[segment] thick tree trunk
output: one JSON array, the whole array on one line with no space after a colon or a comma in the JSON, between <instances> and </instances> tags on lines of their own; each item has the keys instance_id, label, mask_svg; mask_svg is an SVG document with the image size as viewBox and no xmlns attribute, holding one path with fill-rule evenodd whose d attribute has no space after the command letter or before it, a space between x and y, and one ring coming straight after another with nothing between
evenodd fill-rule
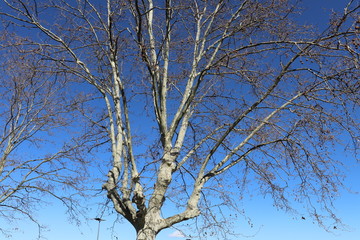
<instances>
[{"instance_id":1,"label":"thick tree trunk","mask_svg":"<svg viewBox=\"0 0 360 240\"><path fill-rule=\"evenodd\" d=\"M136 240L155 240L156 235L156 231L152 230L154 229L147 228L143 228L145 229L142 229L137 232L137 236Z\"/></svg>"}]
</instances>

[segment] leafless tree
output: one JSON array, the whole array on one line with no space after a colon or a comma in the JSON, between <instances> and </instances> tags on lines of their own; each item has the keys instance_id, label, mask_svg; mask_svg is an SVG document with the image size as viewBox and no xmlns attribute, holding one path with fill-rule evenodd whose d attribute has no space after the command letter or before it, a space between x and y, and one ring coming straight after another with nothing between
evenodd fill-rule
<instances>
[{"instance_id":1,"label":"leafless tree","mask_svg":"<svg viewBox=\"0 0 360 240\"><path fill-rule=\"evenodd\" d=\"M95 133L108 135L97 146L108 143L112 162L103 186L116 211L135 227L138 240L152 240L162 230L187 220L197 218L208 227L221 228L221 215L213 206L236 207L236 201L245 192L249 181L256 182L260 193L273 197L275 207L290 211L294 201L304 204L313 218L321 225L328 225L328 217L336 222L340 221L332 211L332 202L342 185L342 177L338 167L344 160L335 158L335 151L342 143L348 152L356 153L359 143L359 120L354 115L359 112L359 2L352 0L339 12L334 12L325 27L303 25L298 14L301 10L296 0L243 0L239 1L209 0L162 1L148 0L141 1L109 0L100 2L87 0L65 1L3 0L2 14L11 29L28 29L33 35L32 44L38 47L43 58L56 63L62 71L73 74L97 91L93 106L98 108L89 111L85 105L81 110L91 123ZM178 212L169 214L166 210L175 206ZM109 163L103 158L103 167Z\"/></svg>"},{"instance_id":2,"label":"leafless tree","mask_svg":"<svg viewBox=\"0 0 360 240\"><path fill-rule=\"evenodd\" d=\"M11 223L25 217L29 219L39 227L39 236L42 226L37 220L34 210L38 209L50 199L45 196L50 196L59 200L67 206L70 213L74 213L76 209L74 205L75 199L69 196L79 189L78 181L82 181L80 173L80 161L76 160L76 155L81 146L71 141L71 137L60 136L67 139L67 144L63 146L63 141L55 138L60 135L55 132L60 131L71 122L71 106L75 103L69 103L70 98L66 91L66 78L60 77L61 73L52 70L48 73L50 66L42 61L35 50L30 47L26 47L26 40L4 31L1 43L1 66L0 89L1 93L0 108L0 127L1 131L0 144L0 218ZM6 236L9 232L4 224L0 229ZM72 161L70 165L66 163L70 154ZM69 189L66 196L62 195L65 189Z\"/></svg>"}]
</instances>

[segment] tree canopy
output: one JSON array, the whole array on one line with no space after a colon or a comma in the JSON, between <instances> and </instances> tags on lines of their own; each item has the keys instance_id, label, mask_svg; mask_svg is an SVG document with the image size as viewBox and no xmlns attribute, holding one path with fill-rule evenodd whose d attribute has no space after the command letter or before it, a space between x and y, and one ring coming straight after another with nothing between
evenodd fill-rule
<instances>
[{"instance_id":1,"label":"tree canopy","mask_svg":"<svg viewBox=\"0 0 360 240\"><path fill-rule=\"evenodd\" d=\"M37 83L32 83L29 77L20 76L20 80L29 85L30 91L19 92L19 97L38 99L40 106L47 104L36 116L44 116L35 126L41 129L50 127L65 115L74 117L63 126L75 135L72 140L64 139L66 148L73 150L66 154L66 160L85 163L90 153L101 169L107 171L102 187L116 212L132 224L136 230L138 240L151 240L163 229L196 217L205 227L201 230L208 231L209 225L220 231L227 219L214 206L236 208L236 203L247 191L249 182L256 183L258 192L272 197L274 206L288 211L295 210L293 202L305 205L310 215L321 225L326 226L340 221L333 212L332 203L342 185L343 177L339 168L344 162L335 155L337 147L342 146L356 157L359 141L359 46L360 22L358 1L349 1L340 12L333 12L325 27L305 25L299 14L302 10L299 1L283 0L243 1L207 0L178 1L164 0L129 1L121 0L93 1L88 0L66 1L3 0L0 12L3 18L4 32L18 34L22 39L21 46L23 56L29 51L37 60L33 65ZM0 177L11 169L11 162L2 157ZM5 110L10 119L3 127L6 133L15 114ZM3 156L7 156L6 147L1 147ZM61 81L66 81L66 90L62 89ZM53 162L54 158L48 157L46 161ZM42 120L51 125L41 125Z\"/></svg>"}]
</instances>

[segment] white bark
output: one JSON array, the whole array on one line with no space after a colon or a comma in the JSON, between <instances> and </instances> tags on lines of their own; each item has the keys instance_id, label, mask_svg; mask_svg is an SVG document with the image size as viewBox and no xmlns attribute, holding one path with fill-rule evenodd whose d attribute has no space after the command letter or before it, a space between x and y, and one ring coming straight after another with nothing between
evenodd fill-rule
<instances>
[{"instance_id":1,"label":"white bark","mask_svg":"<svg viewBox=\"0 0 360 240\"><path fill-rule=\"evenodd\" d=\"M156 232L153 230L149 228L144 228L146 229L141 229L141 230L137 232L137 235L136 240L155 240L156 236Z\"/></svg>"}]
</instances>

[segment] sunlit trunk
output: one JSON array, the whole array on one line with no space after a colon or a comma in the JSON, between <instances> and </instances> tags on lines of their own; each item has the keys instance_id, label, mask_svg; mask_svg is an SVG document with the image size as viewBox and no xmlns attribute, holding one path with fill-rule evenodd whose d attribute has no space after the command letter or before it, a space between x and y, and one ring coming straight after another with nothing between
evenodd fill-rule
<instances>
[{"instance_id":1,"label":"sunlit trunk","mask_svg":"<svg viewBox=\"0 0 360 240\"><path fill-rule=\"evenodd\" d=\"M156 233L153 229L147 228L146 228L139 230L137 233L137 238L135 239L140 240L155 240L156 234Z\"/></svg>"}]
</instances>

